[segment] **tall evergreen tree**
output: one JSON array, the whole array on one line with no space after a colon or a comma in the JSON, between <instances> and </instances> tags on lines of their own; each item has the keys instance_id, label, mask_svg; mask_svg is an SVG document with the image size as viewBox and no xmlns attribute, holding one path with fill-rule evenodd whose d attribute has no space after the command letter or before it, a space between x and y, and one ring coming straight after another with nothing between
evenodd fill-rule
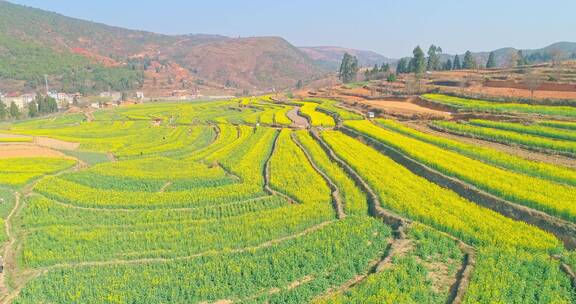
<instances>
[{"instance_id":1,"label":"tall evergreen tree","mask_svg":"<svg viewBox=\"0 0 576 304\"><path fill-rule=\"evenodd\" d=\"M47 109L47 113L54 113L58 112L58 105L55 99L49 96L46 96L45 98L45 102Z\"/></svg>"},{"instance_id":2,"label":"tall evergreen tree","mask_svg":"<svg viewBox=\"0 0 576 304\"><path fill-rule=\"evenodd\" d=\"M494 52L490 52L486 66L486 68L495 68L496 66L495 54Z\"/></svg>"},{"instance_id":3,"label":"tall evergreen tree","mask_svg":"<svg viewBox=\"0 0 576 304\"><path fill-rule=\"evenodd\" d=\"M35 99L28 104L28 116L32 118L37 117L38 115L38 109Z\"/></svg>"},{"instance_id":4,"label":"tall evergreen tree","mask_svg":"<svg viewBox=\"0 0 576 304\"><path fill-rule=\"evenodd\" d=\"M407 73L411 73L415 71L415 67L416 63L415 62L415 58L413 57L412 56L408 62L407 60Z\"/></svg>"},{"instance_id":5,"label":"tall evergreen tree","mask_svg":"<svg viewBox=\"0 0 576 304\"><path fill-rule=\"evenodd\" d=\"M526 59L523 54L522 50L518 50L517 55L517 66L522 66L526 65Z\"/></svg>"},{"instance_id":6,"label":"tall evergreen tree","mask_svg":"<svg viewBox=\"0 0 576 304\"><path fill-rule=\"evenodd\" d=\"M357 73L359 68L358 66L358 62L357 58L347 53L345 53L343 57L341 65L339 71L339 78L343 81L341 82L348 83L354 81L356 78Z\"/></svg>"},{"instance_id":7,"label":"tall evergreen tree","mask_svg":"<svg viewBox=\"0 0 576 304\"><path fill-rule=\"evenodd\" d=\"M396 71L397 74L401 74L409 72L406 70L408 69L407 64L407 59L405 58L401 58L397 64Z\"/></svg>"},{"instance_id":8,"label":"tall evergreen tree","mask_svg":"<svg viewBox=\"0 0 576 304\"><path fill-rule=\"evenodd\" d=\"M466 51L465 55L464 56L463 68L466 69L474 69L478 66L476 66L476 62L470 51Z\"/></svg>"},{"instance_id":9,"label":"tall evergreen tree","mask_svg":"<svg viewBox=\"0 0 576 304\"><path fill-rule=\"evenodd\" d=\"M12 119L19 119L20 114L17 105L13 102L11 102L10 107L10 115Z\"/></svg>"},{"instance_id":10,"label":"tall evergreen tree","mask_svg":"<svg viewBox=\"0 0 576 304\"><path fill-rule=\"evenodd\" d=\"M452 70L453 67L452 62L449 58L445 63L443 69L446 70Z\"/></svg>"},{"instance_id":11,"label":"tall evergreen tree","mask_svg":"<svg viewBox=\"0 0 576 304\"><path fill-rule=\"evenodd\" d=\"M413 58L411 66L411 71L415 73L416 75L420 75L424 73L426 68L426 60L425 55L421 48L418 45L413 51Z\"/></svg>"},{"instance_id":12,"label":"tall evergreen tree","mask_svg":"<svg viewBox=\"0 0 576 304\"><path fill-rule=\"evenodd\" d=\"M438 70L440 67L440 54L442 53L442 49L441 48L434 45L429 46L428 54L428 58L427 65L426 69L429 71Z\"/></svg>"},{"instance_id":13,"label":"tall evergreen tree","mask_svg":"<svg viewBox=\"0 0 576 304\"><path fill-rule=\"evenodd\" d=\"M7 118L8 112L6 105L0 100L0 120L3 120Z\"/></svg>"},{"instance_id":14,"label":"tall evergreen tree","mask_svg":"<svg viewBox=\"0 0 576 304\"><path fill-rule=\"evenodd\" d=\"M303 82L302 80L298 80L296 84L296 88L298 89L302 89L303 87Z\"/></svg>"},{"instance_id":15,"label":"tall evergreen tree","mask_svg":"<svg viewBox=\"0 0 576 304\"><path fill-rule=\"evenodd\" d=\"M390 71L390 64L388 63L383 63L381 67L380 72L385 73L389 73Z\"/></svg>"},{"instance_id":16,"label":"tall evergreen tree","mask_svg":"<svg viewBox=\"0 0 576 304\"><path fill-rule=\"evenodd\" d=\"M376 63L371 71L371 75L377 75L375 74L379 73L380 69L378 65Z\"/></svg>"},{"instance_id":17,"label":"tall evergreen tree","mask_svg":"<svg viewBox=\"0 0 576 304\"><path fill-rule=\"evenodd\" d=\"M371 70L367 69L366 69L363 74L364 74L364 77L365 81L369 81L371 77Z\"/></svg>"},{"instance_id":18,"label":"tall evergreen tree","mask_svg":"<svg viewBox=\"0 0 576 304\"><path fill-rule=\"evenodd\" d=\"M462 69L462 67L459 56L457 54L454 59L453 66L453 70L458 70Z\"/></svg>"},{"instance_id":19,"label":"tall evergreen tree","mask_svg":"<svg viewBox=\"0 0 576 304\"><path fill-rule=\"evenodd\" d=\"M43 95L37 94L36 98L36 102L38 111L40 114L44 114L48 113L47 108L46 101Z\"/></svg>"},{"instance_id":20,"label":"tall evergreen tree","mask_svg":"<svg viewBox=\"0 0 576 304\"><path fill-rule=\"evenodd\" d=\"M349 74L350 81L354 81L356 80L356 76L358 72L359 68L358 60L357 57L353 56L352 57L350 65Z\"/></svg>"}]
</instances>

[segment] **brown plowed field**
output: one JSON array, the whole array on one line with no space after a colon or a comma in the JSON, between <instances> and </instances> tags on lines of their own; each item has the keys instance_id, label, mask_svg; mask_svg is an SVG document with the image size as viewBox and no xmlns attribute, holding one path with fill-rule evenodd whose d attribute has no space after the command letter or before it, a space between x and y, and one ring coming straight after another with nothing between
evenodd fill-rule
<instances>
[{"instance_id":1,"label":"brown plowed field","mask_svg":"<svg viewBox=\"0 0 576 304\"><path fill-rule=\"evenodd\" d=\"M50 149L45 147L41 147L33 144L27 143L19 143L17 144L0 144L0 159L11 158L31 158L35 157L58 158L66 158L67 156L61 152Z\"/></svg>"},{"instance_id":2,"label":"brown plowed field","mask_svg":"<svg viewBox=\"0 0 576 304\"><path fill-rule=\"evenodd\" d=\"M450 119L452 113L435 110L420 106L409 101L385 100L360 100L359 103L366 105L372 108L382 110L386 114L394 116L417 116L425 118Z\"/></svg>"}]
</instances>

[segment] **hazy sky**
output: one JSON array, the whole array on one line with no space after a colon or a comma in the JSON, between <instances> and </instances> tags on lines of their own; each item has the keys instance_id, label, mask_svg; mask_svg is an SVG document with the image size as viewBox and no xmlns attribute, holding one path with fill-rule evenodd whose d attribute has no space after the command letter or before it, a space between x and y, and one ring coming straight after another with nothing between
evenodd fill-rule
<instances>
[{"instance_id":1,"label":"hazy sky","mask_svg":"<svg viewBox=\"0 0 576 304\"><path fill-rule=\"evenodd\" d=\"M390 57L408 56L416 43L426 47L432 43L440 45L446 53L462 53L466 50L483 51L509 46L520 48L539 48L558 41L576 41L576 0L443 0L435 1L413 0L361 0L351 1L329 0L289 0L285 1L263 0L240 1L210 0L201 1L171 0L10 0L14 2L53 11L74 17L129 28L146 30L168 34L200 33L219 34L233 37L242 36L281 36L298 46L332 45L376 51Z\"/></svg>"}]
</instances>

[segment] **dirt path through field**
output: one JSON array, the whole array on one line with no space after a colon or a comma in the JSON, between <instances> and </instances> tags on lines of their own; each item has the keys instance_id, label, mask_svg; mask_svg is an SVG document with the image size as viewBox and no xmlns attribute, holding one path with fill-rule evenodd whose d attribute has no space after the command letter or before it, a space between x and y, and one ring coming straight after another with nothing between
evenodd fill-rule
<instances>
[{"instance_id":1,"label":"dirt path through field","mask_svg":"<svg viewBox=\"0 0 576 304\"><path fill-rule=\"evenodd\" d=\"M288 118L292 120L292 127L297 128L305 128L309 127L309 123L307 119L306 118L299 115L299 112L300 108L298 107L293 107L287 114Z\"/></svg>"},{"instance_id":2,"label":"dirt path through field","mask_svg":"<svg viewBox=\"0 0 576 304\"><path fill-rule=\"evenodd\" d=\"M21 205L20 194L17 192L14 193L15 202L14 206L5 220L4 225L5 233L8 237L8 241L3 250L2 257L2 265L4 269L0 275L0 290L3 296L8 294L8 290L6 282L6 269L12 269L14 266L15 260L13 247L16 241L16 238L12 230L11 223L12 219L14 215L19 209Z\"/></svg>"},{"instance_id":3,"label":"dirt path through field","mask_svg":"<svg viewBox=\"0 0 576 304\"><path fill-rule=\"evenodd\" d=\"M116 156L112 153L111 152L107 152L106 155L109 161L114 162L118 161L117 160Z\"/></svg>"},{"instance_id":4,"label":"dirt path through field","mask_svg":"<svg viewBox=\"0 0 576 304\"><path fill-rule=\"evenodd\" d=\"M84 112L84 114L88 122L91 122L95 120L93 113L93 110L90 109L90 110Z\"/></svg>"},{"instance_id":5,"label":"dirt path through field","mask_svg":"<svg viewBox=\"0 0 576 304\"><path fill-rule=\"evenodd\" d=\"M168 181L170 182L167 182L163 185L159 191L161 193L165 192L165 191L168 187L172 185L172 182Z\"/></svg>"}]
</instances>

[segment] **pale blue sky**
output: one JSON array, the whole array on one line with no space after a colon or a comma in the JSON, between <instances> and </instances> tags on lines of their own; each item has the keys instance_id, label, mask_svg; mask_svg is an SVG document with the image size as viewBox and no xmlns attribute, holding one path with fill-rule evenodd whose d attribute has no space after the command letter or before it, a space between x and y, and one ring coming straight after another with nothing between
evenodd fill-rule
<instances>
[{"instance_id":1,"label":"pale blue sky","mask_svg":"<svg viewBox=\"0 0 576 304\"><path fill-rule=\"evenodd\" d=\"M445 53L462 53L466 50L483 51L510 46L520 48L539 48L558 41L576 41L576 0L570 0L486 0L482 1L452 0L427 1L421 0L363 0L351 1L329 0L294 0L284 1L262 0L244 1L208 0L204 1L164 0L160 1L140 0L11 0L12 2L44 9L83 19L124 27L169 34L202 33L232 36L281 36L298 46L332 45L376 51L390 57L408 56L416 43L426 47L432 43L442 46Z\"/></svg>"}]
</instances>

